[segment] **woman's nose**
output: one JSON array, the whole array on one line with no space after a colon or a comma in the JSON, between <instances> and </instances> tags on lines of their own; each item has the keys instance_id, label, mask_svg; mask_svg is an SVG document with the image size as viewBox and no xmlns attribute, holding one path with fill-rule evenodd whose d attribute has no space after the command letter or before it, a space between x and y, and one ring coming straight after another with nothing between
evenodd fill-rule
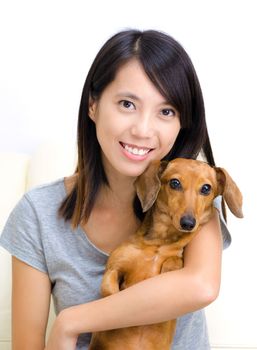
<instances>
[{"instance_id":1,"label":"woman's nose","mask_svg":"<svg viewBox=\"0 0 257 350\"><path fill-rule=\"evenodd\" d=\"M154 128L152 120L149 115L141 115L134 123L132 126L131 131L132 135L137 137L144 138L151 138L154 134Z\"/></svg>"}]
</instances>

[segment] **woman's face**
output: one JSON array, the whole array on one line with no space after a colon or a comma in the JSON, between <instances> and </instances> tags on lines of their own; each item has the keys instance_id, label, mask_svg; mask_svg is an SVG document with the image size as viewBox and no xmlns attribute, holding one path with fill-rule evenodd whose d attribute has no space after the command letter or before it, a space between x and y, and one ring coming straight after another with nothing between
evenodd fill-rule
<instances>
[{"instance_id":1,"label":"woman's face","mask_svg":"<svg viewBox=\"0 0 257 350\"><path fill-rule=\"evenodd\" d=\"M95 122L97 137L102 150L102 154L103 164L108 177L108 171L114 171L126 176L137 177L144 171L151 161L162 159L171 149L175 141L180 129L180 125L179 114L172 105L170 105L160 93L149 79L139 62L134 59L125 64L118 70L115 78L106 88L101 95L100 99L91 103L89 113L90 118Z\"/></svg>"}]
</instances>

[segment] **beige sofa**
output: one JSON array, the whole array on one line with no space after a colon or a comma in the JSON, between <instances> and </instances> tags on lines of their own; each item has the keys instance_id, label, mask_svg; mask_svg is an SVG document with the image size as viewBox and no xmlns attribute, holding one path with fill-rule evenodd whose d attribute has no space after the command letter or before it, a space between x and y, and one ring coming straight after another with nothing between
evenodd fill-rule
<instances>
[{"instance_id":1,"label":"beige sofa","mask_svg":"<svg viewBox=\"0 0 257 350\"><path fill-rule=\"evenodd\" d=\"M25 191L39 184L45 183L73 173L76 163L75 150L77 146L72 147L72 142L55 141L44 144L31 156L25 154L7 153L0 153L0 163L1 167L0 178L0 232L10 212ZM11 284L11 258L9 254L0 247L0 350L10 350L11 348ZM207 310L207 317L212 345L212 349L231 349L239 349L236 344L231 345L231 341L227 339L228 323L221 327L216 327L222 324L223 317L231 314L220 294L218 302L213 303ZM50 329L54 316L51 310L49 325L48 329ZM221 294L226 294L226 290L223 290ZM241 346L240 349L247 349Z\"/></svg>"},{"instance_id":2,"label":"beige sofa","mask_svg":"<svg viewBox=\"0 0 257 350\"><path fill-rule=\"evenodd\" d=\"M35 153L31 156L25 154L15 153L0 153L0 163L1 167L0 178L0 233L10 212L21 197L27 190L37 185L63 177L73 173L76 164L75 147L72 147L72 143L59 141L49 142L39 147ZM11 350L11 256L0 246L0 350ZM49 329L54 317L53 308L51 308L49 324Z\"/></svg>"}]
</instances>

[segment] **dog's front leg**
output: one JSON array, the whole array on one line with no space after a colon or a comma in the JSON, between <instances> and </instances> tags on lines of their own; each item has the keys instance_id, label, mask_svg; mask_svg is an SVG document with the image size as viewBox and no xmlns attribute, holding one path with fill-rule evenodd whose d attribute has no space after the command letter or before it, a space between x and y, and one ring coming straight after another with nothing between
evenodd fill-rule
<instances>
[{"instance_id":1,"label":"dog's front leg","mask_svg":"<svg viewBox=\"0 0 257 350\"><path fill-rule=\"evenodd\" d=\"M120 280L119 271L116 269L108 269L105 273L103 277L101 288L101 293L103 297L119 292L120 288Z\"/></svg>"},{"instance_id":2,"label":"dog's front leg","mask_svg":"<svg viewBox=\"0 0 257 350\"><path fill-rule=\"evenodd\" d=\"M126 241L125 243L116 248L111 254L107 262L105 272L103 276L101 288L102 295L103 297L111 295L118 292L123 289L125 289L124 282L126 275L130 265L133 258L131 256L134 251L133 245Z\"/></svg>"},{"instance_id":3,"label":"dog's front leg","mask_svg":"<svg viewBox=\"0 0 257 350\"><path fill-rule=\"evenodd\" d=\"M183 260L182 258L177 256L172 256L174 257L170 257L164 261L164 262L161 269L161 273L162 273L175 270L181 269L183 266Z\"/></svg>"}]
</instances>

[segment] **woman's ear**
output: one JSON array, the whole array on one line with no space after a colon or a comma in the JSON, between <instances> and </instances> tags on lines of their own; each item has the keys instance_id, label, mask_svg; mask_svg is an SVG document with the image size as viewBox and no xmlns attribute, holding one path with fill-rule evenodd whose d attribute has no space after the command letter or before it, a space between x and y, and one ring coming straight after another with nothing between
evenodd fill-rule
<instances>
[{"instance_id":1,"label":"woman's ear","mask_svg":"<svg viewBox=\"0 0 257 350\"><path fill-rule=\"evenodd\" d=\"M88 114L91 120L95 122L95 118L97 106L97 101L90 96L89 101L89 109Z\"/></svg>"}]
</instances>

